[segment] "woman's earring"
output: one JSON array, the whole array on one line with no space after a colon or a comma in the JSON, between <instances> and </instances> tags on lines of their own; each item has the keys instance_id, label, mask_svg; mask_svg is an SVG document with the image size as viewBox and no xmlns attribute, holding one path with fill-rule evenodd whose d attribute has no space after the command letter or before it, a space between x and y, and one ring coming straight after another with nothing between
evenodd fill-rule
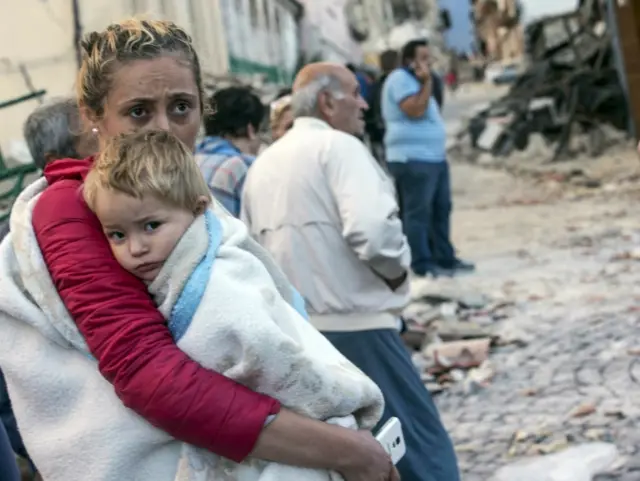
<instances>
[{"instance_id":1,"label":"woman's earring","mask_svg":"<svg viewBox=\"0 0 640 481\"><path fill-rule=\"evenodd\" d=\"M97 135L98 131L98 128L96 127L94 127L91 129L93 134L96 135Z\"/></svg>"}]
</instances>

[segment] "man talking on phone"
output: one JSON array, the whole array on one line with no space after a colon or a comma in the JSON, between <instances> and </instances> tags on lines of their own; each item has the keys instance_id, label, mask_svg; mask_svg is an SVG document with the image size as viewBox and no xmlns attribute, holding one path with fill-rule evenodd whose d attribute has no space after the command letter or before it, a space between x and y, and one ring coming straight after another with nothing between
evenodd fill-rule
<instances>
[{"instance_id":1,"label":"man talking on phone","mask_svg":"<svg viewBox=\"0 0 640 481\"><path fill-rule=\"evenodd\" d=\"M462 271L472 271L474 266L457 258L450 239L450 218L452 206L449 168L446 158L446 130L435 95L434 78L430 70L428 42L422 39L409 41L401 50L401 66L389 75L384 85L382 95L382 113L386 126L385 145L388 168L396 183L402 214L403 226L412 254L412 271L419 276L453 275Z\"/></svg>"}]
</instances>

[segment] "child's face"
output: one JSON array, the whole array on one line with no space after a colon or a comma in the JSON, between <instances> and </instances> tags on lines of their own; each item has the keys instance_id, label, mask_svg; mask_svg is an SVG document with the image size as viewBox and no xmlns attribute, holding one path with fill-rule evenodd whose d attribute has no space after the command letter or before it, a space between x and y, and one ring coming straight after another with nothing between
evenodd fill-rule
<instances>
[{"instance_id":1,"label":"child's face","mask_svg":"<svg viewBox=\"0 0 640 481\"><path fill-rule=\"evenodd\" d=\"M119 263L128 271L142 280L153 281L181 237L195 219L196 213L170 206L150 196L139 199L117 192L100 189L97 194L95 206L96 214L110 243L113 254Z\"/></svg>"}]
</instances>

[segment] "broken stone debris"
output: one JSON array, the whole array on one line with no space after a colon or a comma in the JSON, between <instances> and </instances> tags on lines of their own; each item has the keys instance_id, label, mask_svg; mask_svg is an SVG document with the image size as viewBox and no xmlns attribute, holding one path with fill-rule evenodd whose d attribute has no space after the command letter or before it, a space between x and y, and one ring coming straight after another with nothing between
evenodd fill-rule
<instances>
[{"instance_id":1,"label":"broken stone debris","mask_svg":"<svg viewBox=\"0 0 640 481\"><path fill-rule=\"evenodd\" d=\"M507 453L508 457L546 455L561 451L569 447L570 443L570 437L564 434L551 432L545 429L534 432L530 432L523 430L516 431L512 437L510 446Z\"/></svg>"},{"instance_id":2,"label":"broken stone debris","mask_svg":"<svg viewBox=\"0 0 640 481\"><path fill-rule=\"evenodd\" d=\"M482 315L484 326L470 320L452 321L437 321L433 323L440 339L446 342L454 342L460 340L469 340L487 338L493 339L494 336L491 334L486 325L487 321L484 315ZM473 343L465 343L465 345L470 345Z\"/></svg>"},{"instance_id":3,"label":"broken stone debris","mask_svg":"<svg viewBox=\"0 0 640 481\"><path fill-rule=\"evenodd\" d=\"M486 296L462 287L456 279L440 279L434 280L420 279L412 282L411 294L412 302L402 313L408 328L403 337L408 347L414 351L412 357L414 364L421 374L423 382L432 393L438 393L454 385L461 385L465 393L471 394L488 386L495 374L495 370L489 359L490 348L499 343L499 337L494 333L497 322L510 317L513 304L505 300L492 301Z\"/></svg>"},{"instance_id":4,"label":"broken stone debris","mask_svg":"<svg viewBox=\"0 0 640 481\"><path fill-rule=\"evenodd\" d=\"M595 413L597 409L595 405L591 403L584 403L575 408L571 413L570 416L575 418L579 418L588 416Z\"/></svg>"},{"instance_id":5,"label":"broken stone debris","mask_svg":"<svg viewBox=\"0 0 640 481\"><path fill-rule=\"evenodd\" d=\"M529 25L527 31L530 65L504 97L494 102L472 117L458 135L458 141L452 148L462 157L488 165L496 164L503 157L514 157L518 160L536 162L554 161L580 153L596 156L602 153L604 149L625 139L629 113L614 61L613 47L602 2L583 2L582 6L571 13L543 18ZM573 182L590 184L588 179L577 179Z\"/></svg>"},{"instance_id":6,"label":"broken stone debris","mask_svg":"<svg viewBox=\"0 0 640 481\"><path fill-rule=\"evenodd\" d=\"M481 365L476 368L471 369L468 373L464 381L464 390L466 394L473 394L489 386L495 375L495 368L489 359L486 359Z\"/></svg>"},{"instance_id":7,"label":"broken stone debris","mask_svg":"<svg viewBox=\"0 0 640 481\"><path fill-rule=\"evenodd\" d=\"M430 372L435 373L446 371L453 369L471 369L479 366L488 358L491 339L486 338L481 339L465 340L439 343L427 345L423 351L423 355L427 358L433 360Z\"/></svg>"}]
</instances>

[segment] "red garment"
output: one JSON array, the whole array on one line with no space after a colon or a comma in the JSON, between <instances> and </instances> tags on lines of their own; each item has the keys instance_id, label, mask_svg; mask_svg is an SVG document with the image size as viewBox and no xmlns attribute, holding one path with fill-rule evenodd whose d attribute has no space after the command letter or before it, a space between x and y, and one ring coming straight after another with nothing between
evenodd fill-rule
<instances>
[{"instance_id":1,"label":"red garment","mask_svg":"<svg viewBox=\"0 0 640 481\"><path fill-rule=\"evenodd\" d=\"M456 75L454 72L450 71L447 75L446 78L446 82L449 87L452 87L456 81Z\"/></svg>"},{"instance_id":2,"label":"red garment","mask_svg":"<svg viewBox=\"0 0 640 481\"><path fill-rule=\"evenodd\" d=\"M268 415L277 413L281 407L277 401L252 391L218 373L206 370L177 348L169 332L164 319L153 303L143 282L124 270L113 257L98 220L85 204L80 188L92 162L90 158L85 160L66 159L54 162L45 168L45 175L50 185L38 201L33 212L33 224L37 239L57 290L94 356L98 359L100 372L112 384L123 403L153 424L176 438L236 461L241 461L252 451Z\"/></svg>"}]
</instances>

